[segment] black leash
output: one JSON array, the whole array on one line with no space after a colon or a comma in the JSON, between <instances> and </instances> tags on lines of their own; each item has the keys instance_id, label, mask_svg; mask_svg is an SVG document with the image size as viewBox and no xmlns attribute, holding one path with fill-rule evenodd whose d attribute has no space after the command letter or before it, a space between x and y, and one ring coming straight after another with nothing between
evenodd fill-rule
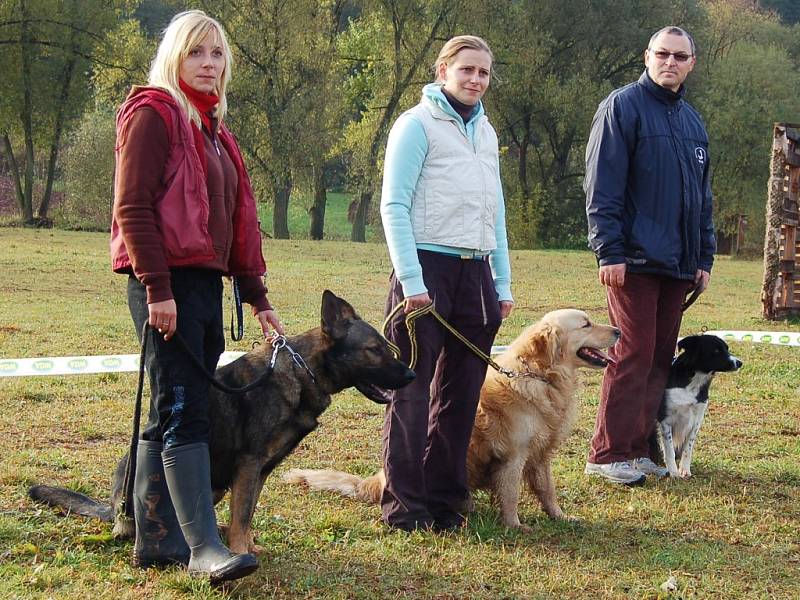
<instances>
[{"instance_id":1,"label":"black leash","mask_svg":"<svg viewBox=\"0 0 800 600\"><path fill-rule=\"evenodd\" d=\"M243 310L238 281L236 277L231 278L232 294L232 303L233 303L230 322L230 332L232 341L240 341L243 337ZM236 321L236 331L234 331L234 314Z\"/></svg>"},{"instance_id":2,"label":"black leash","mask_svg":"<svg viewBox=\"0 0 800 600\"><path fill-rule=\"evenodd\" d=\"M134 519L133 508L133 496L138 447L138 441L141 417L141 407L144 383L145 361L145 356L147 345L147 332L148 324L146 320L142 328L140 357L139 358L139 372L131 438L123 486L125 492L123 498L120 512L130 519Z\"/></svg>"},{"instance_id":3,"label":"black leash","mask_svg":"<svg viewBox=\"0 0 800 600\"><path fill-rule=\"evenodd\" d=\"M176 330L175 337L194 365L214 387L228 394L235 395L243 394L263 384L273 374L279 351L285 349L290 355L294 363L305 370L316 384L316 378L301 356L288 345L284 335L274 335L271 342L273 350L267 370L254 381L240 388L229 387L216 379L213 374L209 373L203 364L190 349L182 336ZM144 383L145 359L149 324L146 320L142 328L140 357L139 362L139 373L131 439L129 449L129 457L123 487L125 492L120 512L133 519L133 497L139 434L140 428L142 399Z\"/></svg>"},{"instance_id":4,"label":"black leash","mask_svg":"<svg viewBox=\"0 0 800 600\"><path fill-rule=\"evenodd\" d=\"M191 350L185 340L177 330L174 337L190 359L195 368L207 379L211 385L223 392L234 395L243 394L263 384L272 374L278 354L277 350L273 350L269 365L266 371L254 381L240 388L233 388L226 385L216 379L213 374L208 372L203 364L200 360Z\"/></svg>"},{"instance_id":5,"label":"black leash","mask_svg":"<svg viewBox=\"0 0 800 600\"><path fill-rule=\"evenodd\" d=\"M702 293L699 287L693 287L688 294L690 293L683 303L681 309L684 313L698 298Z\"/></svg>"}]
</instances>

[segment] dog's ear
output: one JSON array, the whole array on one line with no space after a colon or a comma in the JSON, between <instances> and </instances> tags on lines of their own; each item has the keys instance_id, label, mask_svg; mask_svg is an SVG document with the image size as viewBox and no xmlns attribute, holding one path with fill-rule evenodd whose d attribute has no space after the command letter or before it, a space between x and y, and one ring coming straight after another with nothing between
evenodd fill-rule
<instances>
[{"instance_id":1,"label":"dog's ear","mask_svg":"<svg viewBox=\"0 0 800 600\"><path fill-rule=\"evenodd\" d=\"M338 339L346 335L347 328L352 321L358 318L357 314L351 305L344 300L338 297L331 291L325 290L322 297L321 318L321 326L324 333L334 339Z\"/></svg>"},{"instance_id":2,"label":"dog's ear","mask_svg":"<svg viewBox=\"0 0 800 600\"><path fill-rule=\"evenodd\" d=\"M561 353L561 329L551 324L546 324L536 330L531 337L529 346L531 353L531 360L543 367L550 367L558 361Z\"/></svg>"},{"instance_id":3,"label":"dog's ear","mask_svg":"<svg viewBox=\"0 0 800 600\"><path fill-rule=\"evenodd\" d=\"M693 335L685 337L678 341L678 349L684 351L677 358L678 364L685 365L692 364L696 356L699 343L699 336Z\"/></svg>"},{"instance_id":4,"label":"dog's ear","mask_svg":"<svg viewBox=\"0 0 800 600\"><path fill-rule=\"evenodd\" d=\"M699 342L698 336L692 335L683 338L679 340L677 344L678 348L685 351L695 348Z\"/></svg>"}]
</instances>

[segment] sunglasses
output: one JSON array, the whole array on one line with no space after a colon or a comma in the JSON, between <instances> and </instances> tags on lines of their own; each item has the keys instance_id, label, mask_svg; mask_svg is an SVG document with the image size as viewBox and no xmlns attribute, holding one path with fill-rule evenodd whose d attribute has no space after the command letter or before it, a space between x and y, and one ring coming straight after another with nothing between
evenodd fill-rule
<instances>
[{"instance_id":1,"label":"sunglasses","mask_svg":"<svg viewBox=\"0 0 800 600\"><path fill-rule=\"evenodd\" d=\"M673 56L676 62L683 63L690 59L693 56L688 54L681 52L674 53L666 51L661 50L657 51L652 51L656 58L660 60L664 61L668 60L670 56Z\"/></svg>"}]
</instances>

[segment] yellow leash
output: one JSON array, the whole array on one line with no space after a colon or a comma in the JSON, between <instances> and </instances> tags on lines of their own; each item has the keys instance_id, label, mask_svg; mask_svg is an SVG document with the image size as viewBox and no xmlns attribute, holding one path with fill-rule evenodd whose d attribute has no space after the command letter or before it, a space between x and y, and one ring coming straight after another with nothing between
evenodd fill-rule
<instances>
[{"instance_id":1,"label":"yellow leash","mask_svg":"<svg viewBox=\"0 0 800 600\"><path fill-rule=\"evenodd\" d=\"M488 355L483 352L443 318L435 309L432 302L424 307L412 311L406 315L405 322L408 332L411 354L409 368L414 369L418 356L415 323L416 319L426 314L433 316L448 331L491 367L510 378L521 377L533 377L547 382L546 378L533 372L527 366L525 371L514 371L502 367ZM402 356L399 347L389 340L387 334L390 321L404 308L404 303L402 302L395 306L386 318L383 324L383 334L391 350L399 360Z\"/></svg>"}]
</instances>

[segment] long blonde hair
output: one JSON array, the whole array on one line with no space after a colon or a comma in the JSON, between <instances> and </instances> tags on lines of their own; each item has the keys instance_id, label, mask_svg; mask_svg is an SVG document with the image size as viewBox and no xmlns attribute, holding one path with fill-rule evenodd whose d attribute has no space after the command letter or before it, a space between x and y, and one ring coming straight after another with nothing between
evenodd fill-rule
<instances>
[{"instance_id":1,"label":"long blonde hair","mask_svg":"<svg viewBox=\"0 0 800 600\"><path fill-rule=\"evenodd\" d=\"M464 49L469 49L488 52L492 65L494 65L494 56L487 42L478 36L470 35L460 35L452 38L446 42L440 51L438 56L433 66L434 73L436 82L440 82L439 72L439 65L443 62L449 66L457 54Z\"/></svg>"},{"instance_id":2,"label":"long blonde hair","mask_svg":"<svg viewBox=\"0 0 800 600\"><path fill-rule=\"evenodd\" d=\"M201 120L198 112L180 88L179 79L180 68L183 61L196 46L212 31L216 37L216 41L223 50L225 58L225 68L219 79L215 93L220 99L215 111L216 118L221 121L226 113L227 108L226 89L231 77L233 62L232 54L222 26L214 19L199 10L190 10L176 14L165 30L149 72L149 85L166 89L193 122L200 128Z\"/></svg>"}]
</instances>

